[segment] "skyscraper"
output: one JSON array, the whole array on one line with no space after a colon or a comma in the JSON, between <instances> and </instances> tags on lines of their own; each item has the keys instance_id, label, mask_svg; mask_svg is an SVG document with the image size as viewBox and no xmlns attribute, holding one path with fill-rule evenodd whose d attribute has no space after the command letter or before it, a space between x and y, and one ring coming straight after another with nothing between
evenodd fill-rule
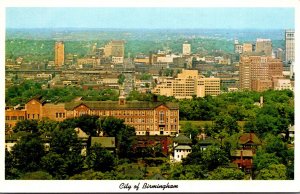
<instances>
[{"instance_id":1,"label":"skyscraper","mask_svg":"<svg viewBox=\"0 0 300 194\"><path fill-rule=\"evenodd\" d=\"M55 64L56 66L60 66L64 65L64 42L62 41L58 41L60 42L56 42L55 45Z\"/></svg>"},{"instance_id":2,"label":"skyscraper","mask_svg":"<svg viewBox=\"0 0 300 194\"><path fill-rule=\"evenodd\" d=\"M191 44L189 44L186 42L185 42L182 47L182 51L183 55L190 55L191 53Z\"/></svg>"},{"instance_id":3,"label":"skyscraper","mask_svg":"<svg viewBox=\"0 0 300 194\"><path fill-rule=\"evenodd\" d=\"M294 32L294 30L286 30L285 33L285 61L286 63L290 63L294 62L295 58L295 50L294 52L295 47Z\"/></svg>"},{"instance_id":4,"label":"skyscraper","mask_svg":"<svg viewBox=\"0 0 300 194\"><path fill-rule=\"evenodd\" d=\"M243 90L247 90L262 91L273 88L272 87L272 78L277 77L281 77L283 72L283 65L280 59L275 59L271 57L267 56L256 56L252 55L252 56L243 55L240 59L239 71L240 77L240 89Z\"/></svg>"},{"instance_id":5,"label":"skyscraper","mask_svg":"<svg viewBox=\"0 0 300 194\"><path fill-rule=\"evenodd\" d=\"M267 56L272 56L272 41L269 39L257 39L256 44L256 52L262 52Z\"/></svg>"}]
</instances>

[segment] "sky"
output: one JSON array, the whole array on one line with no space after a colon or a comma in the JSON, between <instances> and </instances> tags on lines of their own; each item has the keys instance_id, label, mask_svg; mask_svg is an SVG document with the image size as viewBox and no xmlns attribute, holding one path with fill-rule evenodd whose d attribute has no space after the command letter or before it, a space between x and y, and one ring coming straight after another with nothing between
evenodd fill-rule
<instances>
[{"instance_id":1,"label":"sky","mask_svg":"<svg viewBox=\"0 0 300 194\"><path fill-rule=\"evenodd\" d=\"M180 8L176 7L168 8L152 8L148 7L138 8L75 8L53 8L49 7L39 8L30 8L23 7L16 8L8 7L6 10L6 28L128 28L173 29L191 28L228 29L285 29L294 28L294 23L295 12L294 8L231 8Z\"/></svg>"}]
</instances>

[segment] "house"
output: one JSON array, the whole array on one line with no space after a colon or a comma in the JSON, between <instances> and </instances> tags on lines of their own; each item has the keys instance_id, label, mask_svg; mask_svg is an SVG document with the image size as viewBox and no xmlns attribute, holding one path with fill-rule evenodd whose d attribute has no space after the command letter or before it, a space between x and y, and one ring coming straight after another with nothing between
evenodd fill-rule
<instances>
[{"instance_id":1,"label":"house","mask_svg":"<svg viewBox=\"0 0 300 194\"><path fill-rule=\"evenodd\" d=\"M211 137L206 137L208 138L204 138L198 141L200 142L198 143L200 146L201 151L203 151L207 149L207 147L218 143L219 142L215 139Z\"/></svg>"},{"instance_id":2,"label":"house","mask_svg":"<svg viewBox=\"0 0 300 194\"><path fill-rule=\"evenodd\" d=\"M261 145L262 142L261 141L256 135L255 133L249 132L251 133L246 133L242 134L239 138L239 142L238 140L239 145L241 145L243 150L251 150L255 153L256 150L259 145Z\"/></svg>"},{"instance_id":3,"label":"house","mask_svg":"<svg viewBox=\"0 0 300 194\"><path fill-rule=\"evenodd\" d=\"M174 154L173 162L181 162L183 158L186 158L188 154L190 154L192 151L192 149L190 145L192 144L192 140L185 136L186 135L180 134L177 137L173 138Z\"/></svg>"},{"instance_id":4,"label":"house","mask_svg":"<svg viewBox=\"0 0 300 194\"><path fill-rule=\"evenodd\" d=\"M87 152L86 153L87 149L87 144L89 137L86 133L79 128L78 127L74 129L77 135L77 137L80 142L82 147L81 151L81 155L84 156L86 156Z\"/></svg>"},{"instance_id":5,"label":"house","mask_svg":"<svg viewBox=\"0 0 300 194\"><path fill-rule=\"evenodd\" d=\"M115 152L116 150L116 144L115 137L91 137L91 146L95 145L97 144L102 146L100 147L102 147L112 152Z\"/></svg>"},{"instance_id":6,"label":"house","mask_svg":"<svg viewBox=\"0 0 300 194\"><path fill-rule=\"evenodd\" d=\"M253 155L254 155L252 150L234 150L232 151L231 152L231 158L234 164L237 164L238 167L247 170L245 171L250 170L252 169L253 159Z\"/></svg>"},{"instance_id":7,"label":"house","mask_svg":"<svg viewBox=\"0 0 300 194\"><path fill-rule=\"evenodd\" d=\"M238 167L245 170L247 172L251 172L253 163L253 156L255 156L257 147L260 145L261 145L261 140L257 137L255 133L249 132L251 133L245 133L240 136L238 142L240 149L232 150L230 154L231 154L231 159L232 163L237 164Z\"/></svg>"}]
</instances>

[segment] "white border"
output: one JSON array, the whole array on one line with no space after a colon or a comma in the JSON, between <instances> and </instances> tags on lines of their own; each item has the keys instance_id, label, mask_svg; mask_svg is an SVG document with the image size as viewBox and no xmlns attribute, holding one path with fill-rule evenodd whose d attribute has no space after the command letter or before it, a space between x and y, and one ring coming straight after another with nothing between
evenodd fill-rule
<instances>
[{"instance_id":1,"label":"white border","mask_svg":"<svg viewBox=\"0 0 300 194\"><path fill-rule=\"evenodd\" d=\"M128 190L123 190L119 189L119 185L124 182L133 185L140 183L161 184L178 184L179 189L165 189L164 191L160 189L155 189L139 190L139 192L243 192L300 192L300 170L299 166L300 162L299 154L296 151L299 153L299 135L296 131L295 142L295 179L294 181L143 181L128 181L124 180L116 181L12 181L4 180L4 146L4 116L1 116L0 119L2 126L0 137L1 142L0 147L0 156L1 160L0 165L0 178L1 182L0 192L128 192ZM177 0L115 0L106 1L92 0L87 1L67 0L60 1L48 0L38 1L40 0L2 0L0 3L0 24L2 24L0 30L0 56L2 68L1 75L2 78L0 82L3 89L5 85L4 77L5 75L4 67L5 61L4 53L5 49L5 8L8 7L194 7L283 7L295 7L296 18L300 18L299 11L300 2L297 0L258 0L254 1L248 0L187 0L183 1ZM295 18L296 53L300 53L299 35L299 25ZM300 60L296 56L295 67L296 77L298 76ZM4 105L4 90L1 102L1 113L5 116ZM296 97L295 110L295 116L299 115L296 107L300 107L299 101ZM295 91L300 91L298 81L295 85ZM295 126L300 126L297 116L295 122ZM133 188L129 192L136 192Z\"/></svg>"}]
</instances>

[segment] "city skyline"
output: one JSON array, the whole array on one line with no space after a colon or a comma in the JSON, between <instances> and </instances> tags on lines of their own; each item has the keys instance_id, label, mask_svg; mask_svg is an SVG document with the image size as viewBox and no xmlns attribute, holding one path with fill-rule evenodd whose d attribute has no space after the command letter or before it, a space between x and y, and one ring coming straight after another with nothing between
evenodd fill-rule
<instances>
[{"instance_id":1,"label":"city skyline","mask_svg":"<svg viewBox=\"0 0 300 194\"><path fill-rule=\"evenodd\" d=\"M246 8L241 8L6 8L6 28L59 28L97 28L130 29L188 29L192 28L223 29L294 29L295 12L294 8Z\"/></svg>"}]
</instances>

